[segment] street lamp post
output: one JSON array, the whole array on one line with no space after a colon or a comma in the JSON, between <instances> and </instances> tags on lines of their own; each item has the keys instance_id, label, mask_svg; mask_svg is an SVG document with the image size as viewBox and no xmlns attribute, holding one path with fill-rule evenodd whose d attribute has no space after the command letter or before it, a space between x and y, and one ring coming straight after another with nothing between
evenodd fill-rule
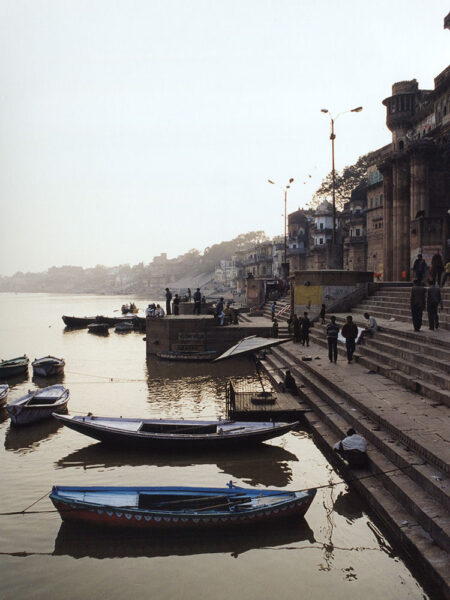
<instances>
[{"instance_id":1,"label":"street lamp post","mask_svg":"<svg viewBox=\"0 0 450 600\"><path fill-rule=\"evenodd\" d=\"M281 188L284 192L284 265L286 270L287 260L287 192L290 188L292 183L294 182L294 178L290 178L288 184L283 188L282 186ZM275 185L275 182L269 179L268 178L268 183Z\"/></svg>"},{"instance_id":2,"label":"street lamp post","mask_svg":"<svg viewBox=\"0 0 450 600\"><path fill-rule=\"evenodd\" d=\"M334 124L337 119L340 115L345 114L351 112L357 113L362 111L363 107L362 106L346 111L339 113L334 119L328 109L321 109L321 113L329 114L331 122L331 132L330 137L332 149L332 246L334 247L336 240L336 214L335 191L335 162L334 145L334 141L336 136L334 130Z\"/></svg>"}]
</instances>

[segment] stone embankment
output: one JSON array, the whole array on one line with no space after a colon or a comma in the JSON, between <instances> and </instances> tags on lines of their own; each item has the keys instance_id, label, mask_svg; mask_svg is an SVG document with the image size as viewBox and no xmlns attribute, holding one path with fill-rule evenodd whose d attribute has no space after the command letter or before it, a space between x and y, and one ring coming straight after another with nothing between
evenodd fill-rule
<instances>
[{"instance_id":1,"label":"stone embankment","mask_svg":"<svg viewBox=\"0 0 450 600\"><path fill-rule=\"evenodd\" d=\"M353 364L347 363L344 345L340 345L337 365L328 360L325 326L316 323L310 333L310 348L289 342L273 349L266 357L265 366L276 386L287 367L292 371L300 387L300 399L313 410L304 415L318 443L330 460L343 470L346 477L360 493L389 530L392 536L414 561L413 565L438 591L438 597L449 598L450 568L449 556L450 544L449 492L450 470L450 330L429 331L427 322L421 332L414 332L410 320L401 318L408 305L406 297L401 305L377 318L381 331L357 347ZM351 471L332 449L335 442L343 437L348 427L353 427L367 438L370 464L368 471ZM364 325L363 312L376 314L370 308L371 298L354 308L352 313L357 325ZM445 291L444 306L450 306L450 292ZM284 321L280 327L280 335L288 335ZM339 324L344 323L345 315L337 315ZM270 318L270 306L265 309L266 318Z\"/></svg>"}]
</instances>

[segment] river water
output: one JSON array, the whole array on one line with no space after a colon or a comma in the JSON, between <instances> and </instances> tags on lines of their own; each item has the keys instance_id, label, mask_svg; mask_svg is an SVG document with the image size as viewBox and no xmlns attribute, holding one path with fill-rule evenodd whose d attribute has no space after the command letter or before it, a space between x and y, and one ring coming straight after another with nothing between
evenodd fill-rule
<instances>
[{"instance_id":1,"label":"river water","mask_svg":"<svg viewBox=\"0 0 450 600\"><path fill-rule=\"evenodd\" d=\"M38 512L28 515L0 516L0 596L1 600L155 599L218 600L232 597L246 600L308 598L410 600L428 597L368 513L357 495L347 489L306 432L293 432L251 450L214 454L165 453L154 454L110 449L51 420L19 429L11 426L5 410L0 409L0 513L19 511L42 499L29 510ZM25 353L32 359L50 354L66 359L64 383L71 391L69 410L75 413L92 412L97 415L164 417L216 417L224 414L226 381L257 385L254 368L250 360L208 364L175 364L146 358L143 333L117 334L112 331L108 337L95 336L84 330L66 331L60 316L64 314L80 316L112 313L132 298L34 294L0 294L0 358L11 358ZM320 489L304 520L257 531L193 533L154 536L83 529L63 525L48 498L52 485L185 485L224 486L230 479L243 486L295 489L338 483L335 487ZM32 380L31 366L29 377L10 381L9 401L45 383ZM135 299L139 307L149 302Z\"/></svg>"}]
</instances>

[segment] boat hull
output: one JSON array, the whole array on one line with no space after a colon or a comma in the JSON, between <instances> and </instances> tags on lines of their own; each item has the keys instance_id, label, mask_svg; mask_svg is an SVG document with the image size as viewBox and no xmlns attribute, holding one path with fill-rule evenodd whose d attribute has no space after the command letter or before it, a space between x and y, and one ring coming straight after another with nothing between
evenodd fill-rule
<instances>
[{"instance_id":1,"label":"boat hull","mask_svg":"<svg viewBox=\"0 0 450 600\"><path fill-rule=\"evenodd\" d=\"M0 406L2 406L6 403L9 390L9 386L7 385L0 385Z\"/></svg>"},{"instance_id":2,"label":"boat hull","mask_svg":"<svg viewBox=\"0 0 450 600\"><path fill-rule=\"evenodd\" d=\"M58 490L72 489L55 486L50 494L50 498L64 521L82 523L105 527L131 529L157 530L170 529L198 529L240 527L246 527L261 524L268 525L283 520L295 517L300 518L306 513L314 498L316 490L312 489L305 492L284 493L289 498L272 506L265 506L260 509L256 508L246 512L227 512L223 510L213 512L189 511L158 511L132 507L103 504L97 504L76 499L64 498ZM218 494L226 494L228 490L217 488L198 488L200 492L205 489ZM90 488L90 489L105 490L106 494L115 488ZM139 492L152 489L150 488L138 488ZM234 490L246 492L245 488L236 488ZM251 490L262 494L262 490Z\"/></svg>"},{"instance_id":3,"label":"boat hull","mask_svg":"<svg viewBox=\"0 0 450 600\"><path fill-rule=\"evenodd\" d=\"M33 372L35 376L44 377L52 377L64 374L65 361L54 357L45 357L47 358L35 360L32 364Z\"/></svg>"},{"instance_id":4,"label":"boat hull","mask_svg":"<svg viewBox=\"0 0 450 600\"><path fill-rule=\"evenodd\" d=\"M25 396L7 404L6 408L11 421L15 425L27 425L42 420L51 418L54 413L66 413L70 394L69 390L60 385L55 385L34 392L30 392Z\"/></svg>"},{"instance_id":5,"label":"boat hull","mask_svg":"<svg viewBox=\"0 0 450 600\"><path fill-rule=\"evenodd\" d=\"M240 448L259 443L281 436L298 426L299 422L278 424L266 424L266 427L248 431L243 431L237 427L235 432L200 434L152 433L137 431L124 431L113 427L109 427L96 423L96 417L78 417L53 415L60 421L69 428L107 444L113 445L117 448L122 446L144 450L192 450L201 449L220 450ZM157 423L157 421L135 419L136 424L143 423Z\"/></svg>"},{"instance_id":6,"label":"boat hull","mask_svg":"<svg viewBox=\"0 0 450 600\"><path fill-rule=\"evenodd\" d=\"M26 356L15 359L12 359L0 362L0 379L11 377L24 373L28 371L29 360Z\"/></svg>"}]
</instances>

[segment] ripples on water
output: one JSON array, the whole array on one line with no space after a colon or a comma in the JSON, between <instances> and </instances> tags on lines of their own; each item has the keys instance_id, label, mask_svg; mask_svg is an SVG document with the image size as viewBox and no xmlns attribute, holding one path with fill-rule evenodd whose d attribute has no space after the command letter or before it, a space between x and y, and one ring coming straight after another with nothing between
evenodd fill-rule
<instances>
[{"instance_id":1,"label":"ripples on water","mask_svg":"<svg viewBox=\"0 0 450 600\"><path fill-rule=\"evenodd\" d=\"M274 527L247 531L147 534L90 530L63 524L54 512L0 517L0 599L5 600L78 599L213 598L265 599L273 595L278 599L298 597L344 599L359 598L424 599L423 591L367 515L358 497L341 485L320 490L305 519ZM243 360L219 364L179 364L146 359L143 334L93 336L85 330L65 331L60 315L110 314L130 297L0 294L0 357L9 358L26 353L31 359L49 354L66 358L66 370L63 382L71 389L70 412L93 412L100 415L162 417L216 417L225 413L225 386L228 379L258 385L252 362ZM241 485L297 489L341 481L305 432L294 432L255 448L240 452L202 453L149 453L108 448L51 420L23 428L11 428L5 410L0 410L1 512L22 510L50 491L52 485L223 485L231 479ZM47 384L41 380L20 377L10 381L10 400L29 390ZM52 505L45 496L32 510L52 510ZM150 301L135 301L142 307Z\"/></svg>"}]
</instances>

